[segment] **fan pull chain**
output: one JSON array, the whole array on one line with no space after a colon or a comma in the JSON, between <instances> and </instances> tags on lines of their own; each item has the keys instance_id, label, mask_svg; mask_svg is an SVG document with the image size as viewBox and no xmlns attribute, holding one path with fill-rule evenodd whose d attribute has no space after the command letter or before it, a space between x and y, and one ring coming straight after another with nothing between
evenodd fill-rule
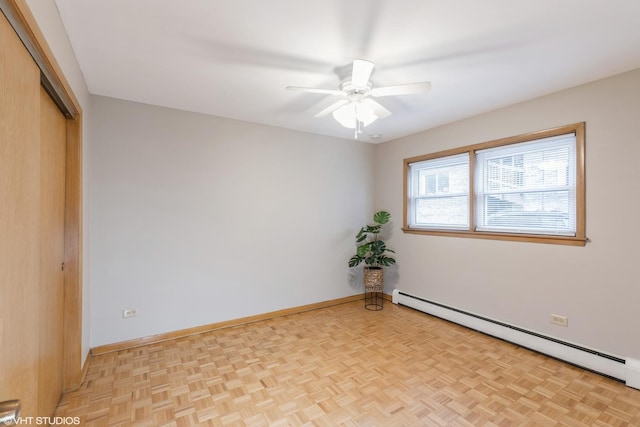
<instances>
[{"instance_id":1,"label":"fan pull chain","mask_svg":"<svg viewBox=\"0 0 640 427\"><path fill-rule=\"evenodd\" d=\"M363 132L362 131L362 123L358 118L358 107L359 103L355 103L354 107L355 117L355 122L354 139L358 140L358 134Z\"/></svg>"},{"instance_id":2,"label":"fan pull chain","mask_svg":"<svg viewBox=\"0 0 640 427\"><path fill-rule=\"evenodd\" d=\"M356 117L356 124L355 128L354 137L356 139L358 139L358 134L364 133L363 132L362 128L363 126L363 122L358 120Z\"/></svg>"},{"instance_id":3,"label":"fan pull chain","mask_svg":"<svg viewBox=\"0 0 640 427\"><path fill-rule=\"evenodd\" d=\"M354 139L358 140L358 135L359 131L360 123L358 119L358 105L356 102L354 105L354 106L355 127L354 128Z\"/></svg>"}]
</instances>

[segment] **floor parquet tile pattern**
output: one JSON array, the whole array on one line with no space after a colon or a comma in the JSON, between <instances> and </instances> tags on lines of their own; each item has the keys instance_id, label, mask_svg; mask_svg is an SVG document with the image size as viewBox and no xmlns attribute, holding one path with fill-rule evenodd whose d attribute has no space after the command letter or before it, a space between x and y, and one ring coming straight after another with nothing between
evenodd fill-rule
<instances>
[{"instance_id":1,"label":"floor parquet tile pattern","mask_svg":"<svg viewBox=\"0 0 640 427\"><path fill-rule=\"evenodd\" d=\"M411 309L386 303L382 311L368 311L358 302L238 326L91 358L86 378L80 389L63 396L55 416L79 417L82 426L249 426L584 426L640 426L640 392L615 381Z\"/></svg>"}]
</instances>

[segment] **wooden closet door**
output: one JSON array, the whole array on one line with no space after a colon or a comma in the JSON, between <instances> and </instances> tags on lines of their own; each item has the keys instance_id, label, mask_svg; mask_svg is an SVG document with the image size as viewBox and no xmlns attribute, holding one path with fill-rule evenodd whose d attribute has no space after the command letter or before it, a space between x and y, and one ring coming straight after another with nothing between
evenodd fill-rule
<instances>
[{"instance_id":1,"label":"wooden closet door","mask_svg":"<svg viewBox=\"0 0 640 427\"><path fill-rule=\"evenodd\" d=\"M0 401L20 399L23 405L22 416L52 416L61 396L63 372L63 333L64 277L61 269L64 258L65 170L66 146L66 120L40 84L40 71L4 16L0 12Z\"/></svg>"},{"instance_id":2,"label":"wooden closet door","mask_svg":"<svg viewBox=\"0 0 640 427\"><path fill-rule=\"evenodd\" d=\"M39 325L40 239L40 131L39 126L40 72L4 16L0 13L0 401L18 398L22 400L24 416L35 415L37 408L37 380L39 364Z\"/></svg>"},{"instance_id":3,"label":"wooden closet door","mask_svg":"<svg viewBox=\"0 0 640 427\"><path fill-rule=\"evenodd\" d=\"M40 287L40 335L38 383L38 413L48 415L53 414L62 392L63 376L63 338L64 274L62 268L64 260L65 182L66 128L66 119L43 88L40 88L40 173L41 215L40 220L41 228Z\"/></svg>"}]
</instances>

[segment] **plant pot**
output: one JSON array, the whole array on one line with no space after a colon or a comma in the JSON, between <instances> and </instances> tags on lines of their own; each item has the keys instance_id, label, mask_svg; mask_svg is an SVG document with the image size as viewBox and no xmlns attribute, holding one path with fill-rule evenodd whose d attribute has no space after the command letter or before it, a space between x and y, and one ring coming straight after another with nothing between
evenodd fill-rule
<instances>
[{"instance_id":1,"label":"plant pot","mask_svg":"<svg viewBox=\"0 0 640 427\"><path fill-rule=\"evenodd\" d=\"M383 306L383 267L365 267L364 269L363 278L365 294L365 308L368 310L382 310Z\"/></svg>"},{"instance_id":2,"label":"plant pot","mask_svg":"<svg viewBox=\"0 0 640 427\"><path fill-rule=\"evenodd\" d=\"M364 267L363 281L366 292L382 292L383 286L383 271L384 271L382 267Z\"/></svg>"}]
</instances>

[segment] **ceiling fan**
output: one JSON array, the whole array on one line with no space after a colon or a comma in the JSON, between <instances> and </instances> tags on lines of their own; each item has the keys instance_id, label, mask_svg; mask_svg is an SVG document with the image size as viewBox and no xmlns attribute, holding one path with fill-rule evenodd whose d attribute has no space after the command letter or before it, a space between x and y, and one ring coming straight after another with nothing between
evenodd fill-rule
<instances>
[{"instance_id":1,"label":"ceiling fan","mask_svg":"<svg viewBox=\"0 0 640 427\"><path fill-rule=\"evenodd\" d=\"M338 89L329 89L288 86L287 90L330 95L342 96L343 98L313 116L317 118L331 114L343 127L355 129L355 139L363 129L377 119L387 117L392 113L372 98L414 94L430 91L431 86L430 82L422 82L380 87L374 87L369 80L375 64L370 61L355 59L352 66L347 66L337 70L341 82ZM351 68L351 75L347 74Z\"/></svg>"}]
</instances>

